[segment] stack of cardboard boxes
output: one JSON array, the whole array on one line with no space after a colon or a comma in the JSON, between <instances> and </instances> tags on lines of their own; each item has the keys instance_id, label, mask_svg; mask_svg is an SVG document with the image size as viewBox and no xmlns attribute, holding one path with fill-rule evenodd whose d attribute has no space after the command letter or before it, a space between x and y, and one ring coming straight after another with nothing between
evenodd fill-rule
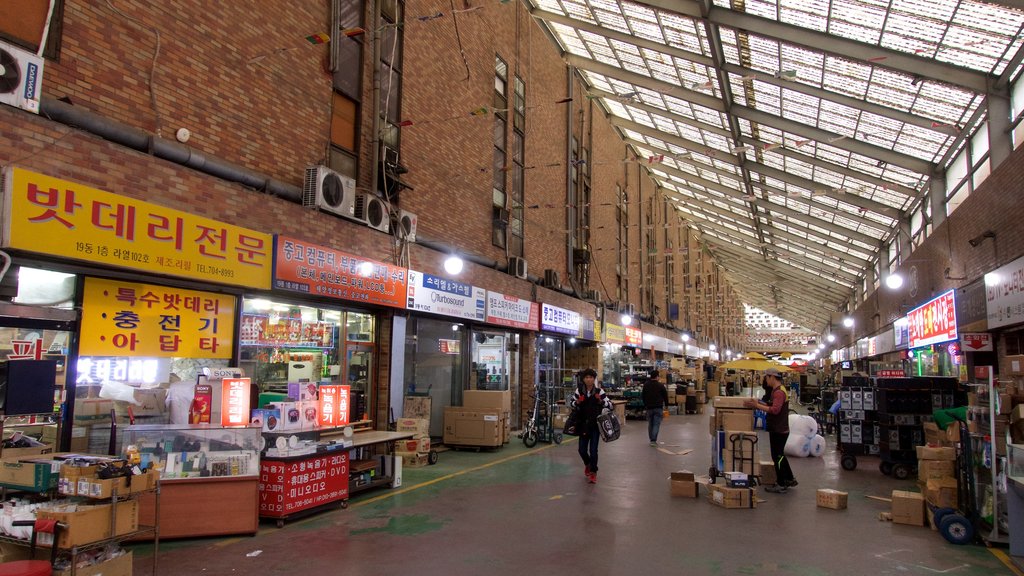
<instances>
[{"instance_id":1,"label":"stack of cardboard boxes","mask_svg":"<svg viewBox=\"0 0 1024 576\"><path fill-rule=\"evenodd\" d=\"M716 397L714 401L714 411L709 417L709 423L716 469L723 474L735 472L756 477L761 476L761 468L757 445L757 436L753 428L753 410L743 406L744 398L734 397ZM712 503L727 508L755 508L757 504L755 489L748 487L731 487L726 485L708 484L709 499Z\"/></svg>"},{"instance_id":2,"label":"stack of cardboard boxes","mask_svg":"<svg viewBox=\"0 0 1024 576\"><path fill-rule=\"evenodd\" d=\"M399 418L396 423L396 431L414 433L413 439L397 441L395 445L395 456L401 458L403 467L412 468L426 466L429 462L429 454L431 447L429 432L430 420L422 418Z\"/></svg>"},{"instance_id":3,"label":"stack of cardboard boxes","mask_svg":"<svg viewBox=\"0 0 1024 576\"><path fill-rule=\"evenodd\" d=\"M583 347L567 348L565 352L564 364L566 368L574 370L580 370L588 368L594 369L597 372L599 380L603 378L603 350L595 345L591 347Z\"/></svg>"},{"instance_id":4,"label":"stack of cardboard boxes","mask_svg":"<svg viewBox=\"0 0 1024 576\"><path fill-rule=\"evenodd\" d=\"M511 440L511 391L467 390L463 392L463 407L446 407L444 415L444 443L449 445L496 448Z\"/></svg>"},{"instance_id":5,"label":"stack of cardboard boxes","mask_svg":"<svg viewBox=\"0 0 1024 576\"><path fill-rule=\"evenodd\" d=\"M931 505L928 509L927 517L931 518L931 507L942 508L957 508L959 504L956 475L956 448L945 446L917 446L919 485L927 503Z\"/></svg>"}]
</instances>

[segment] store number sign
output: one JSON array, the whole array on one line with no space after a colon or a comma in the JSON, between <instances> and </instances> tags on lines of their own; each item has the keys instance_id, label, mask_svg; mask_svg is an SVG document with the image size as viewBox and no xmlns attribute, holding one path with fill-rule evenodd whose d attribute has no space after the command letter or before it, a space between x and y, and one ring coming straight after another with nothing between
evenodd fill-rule
<instances>
[{"instance_id":1,"label":"store number sign","mask_svg":"<svg viewBox=\"0 0 1024 576\"><path fill-rule=\"evenodd\" d=\"M79 355L84 356L148 357L227 358L232 356L233 342L235 297L226 295L152 285L93 278L86 278L83 298L82 325Z\"/></svg>"},{"instance_id":2,"label":"store number sign","mask_svg":"<svg viewBox=\"0 0 1024 576\"><path fill-rule=\"evenodd\" d=\"M350 386L344 385L320 385L319 390L320 398L319 425L323 427L334 427L347 425L350 421Z\"/></svg>"},{"instance_id":3,"label":"store number sign","mask_svg":"<svg viewBox=\"0 0 1024 576\"><path fill-rule=\"evenodd\" d=\"M262 517L285 517L300 511L347 498L349 490L348 481L349 471L348 452L343 452L313 458L296 462L285 462L268 459L262 459L259 488L259 512Z\"/></svg>"}]
</instances>

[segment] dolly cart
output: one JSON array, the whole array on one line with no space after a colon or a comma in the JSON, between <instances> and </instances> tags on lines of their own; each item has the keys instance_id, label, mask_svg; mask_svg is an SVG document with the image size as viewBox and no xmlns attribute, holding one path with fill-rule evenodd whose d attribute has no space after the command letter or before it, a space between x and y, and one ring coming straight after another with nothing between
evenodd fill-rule
<instances>
[{"instance_id":1,"label":"dolly cart","mask_svg":"<svg viewBox=\"0 0 1024 576\"><path fill-rule=\"evenodd\" d=\"M748 473L751 487L756 486L760 476L753 474L758 457L757 444L757 437L755 432L738 432L719 430L713 435L712 450L712 464L709 470L710 483L714 484L717 477L724 476L726 471L739 471ZM726 444L730 447L732 455L729 463L731 467L727 468L724 461L725 449Z\"/></svg>"}]
</instances>

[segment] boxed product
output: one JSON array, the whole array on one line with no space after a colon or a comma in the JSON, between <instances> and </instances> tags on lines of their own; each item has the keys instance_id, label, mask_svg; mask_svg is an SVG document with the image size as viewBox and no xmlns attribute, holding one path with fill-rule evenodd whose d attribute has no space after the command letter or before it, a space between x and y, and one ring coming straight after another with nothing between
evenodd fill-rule
<instances>
[{"instance_id":1,"label":"boxed product","mask_svg":"<svg viewBox=\"0 0 1024 576\"><path fill-rule=\"evenodd\" d=\"M319 400L302 400L297 403L300 412L301 430L307 431L319 428L319 411L320 407Z\"/></svg>"},{"instance_id":2,"label":"boxed product","mask_svg":"<svg viewBox=\"0 0 1024 576\"><path fill-rule=\"evenodd\" d=\"M417 434L429 435L430 421L428 418L403 418L398 419L396 423L396 430L399 432L411 432Z\"/></svg>"},{"instance_id":3,"label":"boxed product","mask_svg":"<svg viewBox=\"0 0 1024 576\"><path fill-rule=\"evenodd\" d=\"M895 523L919 526L924 526L925 522L925 503L924 494L906 491L894 490L891 496L891 509L892 521Z\"/></svg>"},{"instance_id":4,"label":"boxed product","mask_svg":"<svg viewBox=\"0 0 1024 576\"><path fill-rule=\"evenodd\" d=\"M444 435L443 440L445 444L488 447L499 447L503 442L503 424L500 411L496 409L468 409L461 407L446 407L444 414Z\"/></svg>"},{"instance_id":5,"label":"boxed product","mask_svg":"<svg viewBox=\"0 0 1024 576\"><path fill-rule=\"evenodd\" d=\"M699 491L699 487L693 472L685 471L673 472L670 475L670 492L673 497L680 497L697 498Z\"/></svg>"},{"instance_id":6,"label":"boxed product","mask_svg":"<svg viewBox=\"0 0 1024 576\"><path fill-rule=\"evenodd\" d=\"M487 390L463 390L463 408L497 409L503 412L511 412L511 392L508 390L503 391Z\"/></svg>"},{"instance_id":7,"label":"boxed product","mask_svg":"<svg viewBox=\"0 0 1024 576\"><path fill-rule=\"evenodd\" d=\"M111 504L91 505L71 505L48 509L37 509L37 519L53 519L65 524L67 528L60 533L57 545L62 548L84 545L137 531L139 523L139 503L136 499L116 503L116 523L112 528L111 523L112 511ZM40 540L44 545L51 542L42 542L44 536L40 535Z\"/></svg>"},{"instance_id":8,"label":"boxed product","mask_svg":"<svg viewBox=\"0 0 1024 576\"><path fill-rule=\"evenodd\" d=\"M20 461L10 461L6 460L0 461L0 484L7 487L36 492L49 490L57 486L61 462L43 458L33 459L27 458Z\"/></svg>"},{"instance_id":9,"label":"boxed product","mask_svg":"<svg viewBox=\"0 0 1024 576\"><path fill-rule=\"evenodd\" d=\"M269 405L270 410L276 409L279 413L279 426L278 431L298 431L302 429L302 404L297 402L276 402Z\"/></svg>"},{"instance_id":10,"label":"boxed product","mask_svg":"<svg viewBox=\"0 0 1024 576\"><path fill-rule=\"evenodd\" d=\"M746 488L750 487L750 476L744 472L734 471L728 471L723 474L726 481L726 486L732 488Z\"/></svg>"},{"instance_id":11,"label":"boxed product","mask_svg":"<svg viewBox=\"0 0 1024 576\"><path fill-rule=\"evenodd\" d=\"M413 453L402 453L396 452L396 456L400 456L402 460L402 464L403 468L413 468L427 466L429 463L427 454Z\"/></svg>"},{"instance_id":12,"label":"boxed product","mask_svg":"<svg viewBox=\"0 0 1024 576\"><path fill-rule=\"evenodd\" d=\"M840 510L847 508L848 500L848 493L832 489L818 489L816 493L816 501L818 507Z\"/></svg>"},{"instance_id":13,"label":"boxed product","mask_svg":"<svg viewBox=\"0 0 1024 576\"><path fill-rule=\"evenodd\" d=\"M771 460L765 461L763 460L759 462L760 482L761 485L772 485L777 483L777 479L775 466Z\"/></svg>"},{"instance_id":14,"label":"boxed product","mask_svg":"<svg viewBox=\"0 0 1024 576\"><path fill-rule=\"evenodd\" d=\"M118 496L122 496L150 490L156 486L157 473L145 473L132 476L107 479L80 477L75 484L77 495L92 498L110 498L114 493L115 489Z\"/></svg>"},{"instance_id":15,"label":"boxed product","mask_svg":"<svg viewBox=\"0 0 1024 576\"><path fill-rule=\"evenodd\" d=\"M250 423L261 426L263 432L277 432L282 431L282 422L280 409L274 408L266 408L262 409L255 409L251 411L251 416Z\"/></svg>"},{"instance_id":16,"label":"boxed product","mask_svg":"<svg viewBox=\"0 0 1024 576\"><path fill-rule=\"evenodd\" d=\"M944 431L940 430L934 422L924 422L922 426L924 431L925 439L926 444L930 446L948 446L949 442L948 438Z\"/></svg>"},{"instance_id":17,"label":"boxed product","mask_svg":"<svg viewBox=\"0 0 1024 576\"><path fill-rule=\"evenodd\" d=\"M928 479L925 486L926 501L934 506L941 508L957 508L958 504L958 492L956 479L952 478L945 478L941 479Z\"/></svg>"},{"instance_id":18,"label":"boxed product","mask_svg":"<svg viewBox=\"0 0 1024 576\"><path fill-rule=\"evenodd\" d=\"M93 565L77 567L74 571L75 576L131 576L133 565L133 553L129 551L121 555ZM69 569L63 570L54 570L52 576L70 576L73 571Z\"/></svg>"},{"instance_id":19,"label":"boxed product","mask_svg":"<svg viewBox=\"0 0 1024 576\"><path fill-rule=\"evenodd\" d=\"M950 447L940 447L918 446L916 448L918 460L942 460L955 461L956 457L956 452L954 448Z\"/></svg>"},{"instance_id":20,"label":"boxed product","mask_svg":"<svg viewBox=\"0 0 1024 576\"><path fill-rule=\"evenodd\" d=\"M707 484L708 494L708 498L714 504L726 508L756 508L757 502L754 496L754 489L750 488L731 488L716 484Z\"/></svg>"},{"instance_id":21,"label":"boxed product","mask_svg":"<svg viewBox=\"0 0 1024 576\"><path fill-rule=\"evenodd\" d=\"M954 468L955 462L947 460L922 460L918 461L919 480L924 481L932 479L950 478L954 476L955 469Z\"/></svg>"},{"instance_id":22,"label":"boxed product","mask_svg":"<svg viewBox=\"0 0 1024 576\"><path fill-rule=\"evenodd\" d=\"M287 385L287 395L290 400L295 401L318 400L318 385L314 382L289 382Z\"/></svg>"}]
</instances>

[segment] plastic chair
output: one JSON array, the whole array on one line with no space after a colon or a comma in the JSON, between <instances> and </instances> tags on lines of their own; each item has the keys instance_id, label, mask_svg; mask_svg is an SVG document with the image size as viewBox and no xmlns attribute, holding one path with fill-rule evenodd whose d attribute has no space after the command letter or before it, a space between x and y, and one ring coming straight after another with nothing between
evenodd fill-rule
<instances>
[{"instance_id":1,"label":"plastic chair","mask_svg":"<svg viewBox=\"0 0 1024 576\"><path fill-rule=\"evenodd\" d=\"M48 533L53 534L53 543L51 547L50 560L39 560L31 559L0 563L0 576L51 576L58 549L56 545L60 531L64 527L58 521L50 519L38 519L33 521L27 520L12 522L13 526L34 526L30 542L30 557L34 558L38 533Z\"/></svg>"}]
</instances>

